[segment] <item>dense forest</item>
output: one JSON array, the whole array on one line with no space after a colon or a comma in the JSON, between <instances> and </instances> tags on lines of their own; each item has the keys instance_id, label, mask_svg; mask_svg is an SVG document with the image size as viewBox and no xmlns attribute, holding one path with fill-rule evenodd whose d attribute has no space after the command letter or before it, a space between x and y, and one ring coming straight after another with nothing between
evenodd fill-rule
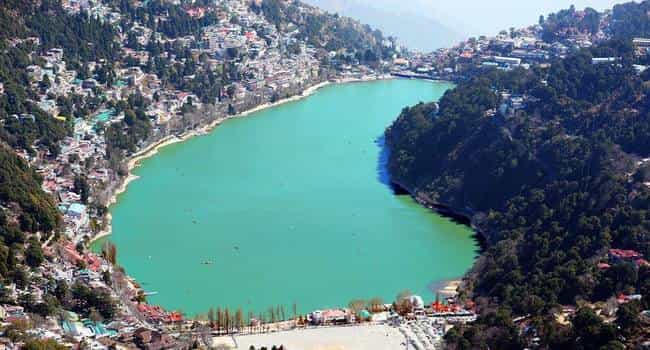
<instances>
[{"instance_id":1,"label":"dense forest","mask_svg":"<svg viewBox=\"0 0 650 350\"><path fill-rule=\"evenodd\" d=\"M650 35L650 21L648 21L648 11L650 11L650 2L646 1L643 1L638 3L632 2L615 5L613 9L612 18L612 31L615 36L621 38L627 38L635 36L639 36L641 37Z\"/></svg>"},{"instance_id":2,"label":"dense forest","mask_svg":"<svg viewBox=\"0 0 650 350\"><path fill-rule=\"evenodd\" d=\"M0 146L0 282L21 285L28 283L27 268L40 266L44 259L39 240L34 237L28 239L28 234L40 232L44 240L60 229L62 222L55 204L51 198L40 189L40 178L26 163L5 146Z\"/></svg>"},{"instance_id":3,"label":"dense forest","mask_svg":"<svg viewBox=\"0 0 650 350\"><path fill-rule=\"evenodd\" d=\"M543 28L542 38L547 42L551 42L556 39L557 34L563 32L571 32L575 31L588 32L594 34L598 32L600 28L600 14L595 10L591 8L584 9L584 16L579 17L575 15L576 10L574 6L572 6L568 9L564 10L549 15L548 18L540 17L540 24Z\"/></svg>"},{"instance_id":4,"label":"dense forest","mask_svg":"<svg viewBox=\"0 0 650 350\"><path fill-rule=\"evenodd\" d=\"M623 262L601 270L597 263L607 261L608 248L629 249L650 257L650 196L648 164L641 160L650 157L650 75L637 73L632 66L635 60L629 38L621 38L552 62L549 68L520 69L508 72L487 70L447 92L437 104L421 104L405 109L386 133L391 152L389 168L393 181L424 201L448 206L469 217L488 242L486 249L468 275L464 294L478 305L481 316L474 325L455 329L447 335L448 347L459 349L479 348L518 349L528 346L534 338L545 349L617 349L625 342L633 343L644 336L638 320L639 311L650 308L650 267ZM571 326L563 326L554 319L562 305L584 305L608 300L621 294L641 293L643 298L619 308L615 324L606 324L588 307L579 307ZM621 57L618 64L593 65L590 59L604 56ZM526 316L527 331L522 331L512 322L515 316ZM513 97L524 99L523 105L514 108Z\"/></svg>"}]
</instances>

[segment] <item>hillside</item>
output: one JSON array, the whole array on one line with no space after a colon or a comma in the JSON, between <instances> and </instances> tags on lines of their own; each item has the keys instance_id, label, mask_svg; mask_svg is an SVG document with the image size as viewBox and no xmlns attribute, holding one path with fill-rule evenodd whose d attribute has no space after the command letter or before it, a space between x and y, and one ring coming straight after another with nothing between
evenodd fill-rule
<instances>
[{"instance_id":1,"label":"hillside","mask_svg":"<svg viewBox=\"0 0 650 350\"><path fill-rule=\"evenodd\" d=\"M117 265L115 247L103 257L88 250L89 240L110 229L110 217L106 205L128 176L127 158L136 152L169 140L196 135L196 131L245 110L297 94L330 78L377 76L389 70L379 59L392 56L395 46L378 31L346 17L335 16L296 1L200 0L106 0L100 1L10 0L0 2L0 312L3 320L1 341L12 348L55 348L58 342L70 348L109 348L99 340L112 342L110 348L150 348L131 335L135 329L154 329L166 338L165 348L189 348L198 346L195 334L174 332L179 327L196 327L192 320L184 320L182 314L146 303L144 290ZM226 332L235 332L233 320ZM81 339L81 333L95 336ZM45 337L53 341L36 340Z\"/></svg>"},{"instance_id":2,"label":"hillside","mask_svg":"<svg viewBox=\"0 0 650 350\"><path fill-rule=\"evenodd\" d=\"M344 55L365 63L377 63L379 59L388 58L394 52L392 43L385 38L382 32L351 18L328 13L318 8L299 2L286 2L278 0L265 0L258 6L254 2L251 6L254 11L262 13L268 21L276 25L280 30L289 31L297 29L302 40L315 47L329 51L344 51Z\"/></svg>"},{"instance_id":3,"label":"hillside","mask_svg":"<svg viewBox=\"0 0 650 350\"><path fill-rule=\"evenodd\" d=\"M650 256L650 190L647 185L650 136L649 73L638 74L631 64L640 62L627 37L575 53L562 60L556 60L547 68L516 69L509 72L486 70L448 92L437 104L422 104L405 109L386 133L391 150L389 164L392 180L426 202L448 206L468 216L487 239L489 245L467 277L466 295L476 303L482 316L475 325L451 332L447 336L450 348L479 348L518 349L540 341L543 348L566 348L578 338L578 348L593 349L621 339L643 339L639 321L629 322L619 315L616 329L592 316L592 308L580 308L571 328L553 321L563 305L604 302L622 294L642 293L643 299L618 309L638 316L639 310L650 308L650 269L645 259L620 263L607 254L609 249L633 250L646 257ZM511 320L517 316L525 316L525 323L533 332L522 332ZM592 64L592 57L619 57L615 64ZM582 324L580 316L592 323Z\"/></svg>"}]
</instances>

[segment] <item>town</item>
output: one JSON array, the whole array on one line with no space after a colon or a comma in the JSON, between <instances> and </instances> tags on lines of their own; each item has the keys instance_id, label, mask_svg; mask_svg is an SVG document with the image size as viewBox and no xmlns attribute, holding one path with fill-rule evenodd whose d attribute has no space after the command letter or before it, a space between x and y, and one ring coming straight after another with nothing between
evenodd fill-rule
<instances>
[{"instance_id":1,"label":"town","mask_svg":"<svg viewBox=\"0 0 650 350\"><path fill-rule=\"evenodd\" d=\"M146 303L147 292L119 266L115 245L106 244L102 252L91 252L90 243L111 233L111 219L107 209L133 178L129 171L142 159L163 145L206 133L221 122L256 108L276 104L329 83L398 78L462 81L481 69L531 69L550 65L554 60L607 39L612 12L596 13L574 10L560 13L567 18L548 18L531 27L501 32L493 37L472 38L452 48L429 53L412 52L385 38L376 44L390 55L378 58L370 49L363 54L343 48L328 50L305 40L301 28L291 24L280 27L266 16L260 1L235 0L203 1L157 1L163 9L157 10L146 1L132 1L132 8L120 9L110 0L62 0L61 7L71 16L85 16L107 28L114 28L120 61L114 63L104 58L73 63L64 46L44 49L38 36L11 39L10 47L30 50L29 64L25 68L31 89L39 93L31 101L55 123L70 131L57 146L33 145L34 152L19 148L18 153L43 178L42 188L55 198L64 223L60 237L37 237L42 243L42 265L26 272L29 283L4 286L0 318L5 326L0 347L12 349L25 345L21 333L78 348L105 349L171 349L215 346L215 341L228 341L232 336L363 323L387 325L399 330L405 342L417 349L440 349L443 335L454 325L475 321L477 306L457 296L458 283L441 292L444 298L427 303L414 294L401 295L392 303L354 303L342 309L312 311L305 316L244 317L243 310L218 311L218 319L188 319L185 314ZM597 264L599 270L629 263L637 268L650 264L639 252L612 248ZM83 301L83 309L91 310L87 315L71 310L41 318L36 307L53 308L47 293ZM486 112L488 116L513 114L535 100L500 90L500 108ZM632 292L593 307L605 317L612 317L619 306L642 296ZM1 122L4 128L33 128L38 117L33 113L16 113ZM194 23L206 23L189 31L169 25L173 16ZM633 43L639 55L650 53L650 38L636 38ZM306 5L297 5L297 9L304 17L325 15L319 9ZM596 57L592 64L617 64L619 57ZM535 332L525 317L516 320L521 332ZM562 323L576 310L569 306L556 313ZM634 65L640 75L648 67ZM573 26L589 19L591 26ZM5 86L0 83L0 93L5 94ZM152 8L148 17L140 13Z\"/></svg>"}]
</instances>

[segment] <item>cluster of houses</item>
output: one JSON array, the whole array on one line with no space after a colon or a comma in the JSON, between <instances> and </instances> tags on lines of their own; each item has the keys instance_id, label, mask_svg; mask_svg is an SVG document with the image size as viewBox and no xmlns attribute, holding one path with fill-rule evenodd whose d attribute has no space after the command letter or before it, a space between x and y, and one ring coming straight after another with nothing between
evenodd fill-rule
<instances>
[{"instance_id":1,"label":"cluster of houses","mask_svg":"<svg viewBox=\"0 0 650 350\"><path fill-rule=\"evenodd\" d=\"M142 303L131 302L143 291L129 278L110 282L105 279L106 272L110 275L119 272L102 257L90 252L81 252L78 246L65 240L52 246L45 247L44 252L49 258L41 267L31 272L33 283L24 289L18 288L14 285L4 286L8 298L19 300L24 295L29 294L34 305L43 301L44 291L54 288L48 281L64 281L69 284L81 283L94 290L103 290L116 300L120 300L116 316L111 320L95 319L92 315L85 317L70 310L66 310L44 319L34 318L20 306L6 304L0 306L0 322L4 324L28 323L32 325L27 333L42 339L53 339L59 343L74 347L82 343L93 349L107 349L112 346L123 349L146 349L179 348L180 340L171 338L166 331L160 331L167 326L177 326L190 327L192 322L186 321L179 312L166 312L162 308ZM0 346L7 348L21 347L19 343L14 343L0 336ZM163 347L155 347L161 340ZM159 339L157 335L164 334L163 339ZM149 337L148 332L155 335Z\"/></svg>"},{"instance_id":2,"label":"cluster of houses","mask_svg":"<svg viewBox=\"0 0 650 350\"><path fill-rule=\"evenodd\" d=\"M552 36L552 41L544 36L544 28L540 24L508 32L504 31L493 37L483 36L476 38L471 38L451 48L440 49L431 53L413 53L404 58L398 58L394 60L392 73L398 76L433 79L441 79L454 80L463 78L467 73L480 68L495 68L501 70L510 70L520 67L527 69L534 65L548 66L553 59L563 58L568 54L577 50L590 47L597 43L605 41L610 37L608 28L611 21L611 11L606 11L600 15L598 31L594 32L571 27L558 29ZM648 54L650 48L650 38L634 38L633 44L639 56ZM594 57L593 64L610 64L615 62L620 58L614 57ZM575 11L574 15L577 21L585 15L584 11ZM634 67L640 72L644 71L647 67L640 65Z\"/></svg>"},{"instance_id":3,"label":"cluster of houses","mask_svg":"<svg viewBox=\"0 0 650 350\"><path fill-rule=\"evenodd\" d=\"M324 56L334 57L335 53L324 53L300 41L297 27L280 31L261 15L252 12L247 0L225 0L213 7L194 6L183 8L190 17L202 17L213 11L219 23L203 28L200 36L169 38L138 22L127 32L118 31L124 62L85 62L88 74L82 75L67 64L64 49L56 48L41 51L39 38L14 39L9 44L32 43L35 50L32 54L34 64L27 68L29 83L37 95L32 101L55 121L72 128L72 134L60 141L58 154L53 155L51 150L38 148L34 154L23 151L18 152L43 178L42 188L55 197L64 221L64 231L60 241L43 247L48 260L38 269L29 272L34 283L26 287L5 286L10 298L18 300L26 294L36 303L43 302L43 295L53 287L50 281L64 281L69 285L80 283L94 290L104 290L118 302L119 310L113 320L101 320L86 318L69 310L36 322L19 306L6 305L0 308L0 319L6 322L21 320L33 322L30 331L33 335L73 346L83 343L92 349L125 348L157 349L184 348L187 343L183 334L170 335L176 327L190 327L194 322L185 319L181 313L168 311L142 301L143 290L135 281L124 276L101 256L85 251L86 241L102 231L106 222L105 213L97 208L106 205L121 178L108 159L104 128L125 119L124 112L116 110L117 103L136 93L151 101L145 110L153 125L153 135L159 139L176 131L172 128L184 118L184 106L189 104L197 109L207 102L224 116L230 112L229 105L240 110L297 92L323 80L321 60ZM242 78L224 86L214 101L202 101L191 91L178 90L151 71L142 68L151 60L149 51L127 48L127 38L134 35L143 48L153 38L168 47L183 47L189 50L197 67L204 70L220 70L228 62ZM117 25L123 17L111 2L99 0L62 0L63 8L70 13L86 13L105 23ZM357 77L374 74L373 70L364 66L351 65L340 71L342 77ZM87 112L81 115L60 102L77 95ZM186 58L177 58L170 52L163 52L159 54L174 64L186 64ZM29 114L11 116L21 123L34 123L36 116ZM96 73L102 69L110 69L114 75L110 83ZM83 194L79 187L80 178L89 192ZM145 6L145 2L135 1L136 6ZM183 78L190 81L195 76L189 75ZM8 348L19 346L9 342ZM0 94L5 92L0 83ZM105 276L114 276L110 282Z\"/></svg>"},{"instance_id":4,"label":"cluster of houses","mask_svg":"<svg viewBox=\"0 0 650 350\"><path fill-rule=\"evenodd\" d=\"M608 252L608 262L598 262L598 268L602 270L608 270L612 265L619 264L625 264L623 263L631 264L637 269L643 266L650 267L650 262L647 261L642 254L638 252L633 250L619 249L610 249Z\"/></svg>"},{"instance_id":5,"label":"cluster of houses","mask_svg":"<svg viewBox=\"0 0 650 350\"><path fill-rule=\"evenodd\" d=\"M347 308L337 309L315 310L308 314L306 320L310 325L332 325L359 322L388 322L397 325L409 320L424 319L434 319L442 323L465 323L475 321L476 315L473 310L475 305L470 301L466 305L462 305L457 302L455 297L446 298L444 302L438 298L433 302L429 304L425 304L422 297L418 295L411 295L407 297L408 310L401 310L394 304L375 305L372 309L363 309L356 312ZM398 312L402 312L401 316Z\"/></svg>"},{"instance_id":6,"label":"cluster of houses","mask_svg":"<svg viewBox=\"0 0 650 350\"><path fill-rule=\"evenodd\" d=\"M135 50L122 45L122 54L133 59L116 66L110 62L116 76L112 84L99 82L96 76L80 79L76 71L68 69L62 48L53 48L41 55L41 64L27 67L30 80L34 88L48 81L45 91L41 91L37 104L54 119L62 123L73 123L74 134L62 141L56 161L45 161L47 150L34 156L22 151L22 156L30 162L44 178L43 188L57 197L66 222L66 234L69 239L78 242L97 233L97 227L90 227L94 214L89 208L88 203L104 204L118 177L106 162L106 143L101 128L124 119L124 113L118 113L103 103L92 108L91 114L82 118L62 114L57 98L77 94L85 100L95 98L100 101L117 102L137 92L151 101L146 112L154 124L154 135L161 138L181 123L184 104L190 104L196 109L203 104L193 92L176 90L153 73L145 73L141 67L149 62L149 51ZM191 7L186 9L188 16L201 17L210 11L216 13L219 23L203 28L201 37L168 38L136 22L131 29L140 44L146 45L152 37L164 44L180 45L189 49L197 66L210 70L221 69L226 61L233 62L242 79L222 88L217 99L211 102L221 114L228 114L230 105L239 110L280 97L287 93L298 91L320 80L321 68L317 50L302 43L295 28L280 32L260 15L251 11L247 0L226 0L217 7ZM99 0L65 0L62 6L71 13L86 12L108 23L115 23L120 14L116 9ZM87 202L74 189L74 179L82 175L94 190ZM90 73L110 64L106 61L87 63ZM173 63L185 64L185 59L178 59L169 53L162 52ZM15 115L18 120L34 120L34 115ZM28 38L36 47L40 44L38 38ZM129 33L121 33L119 39L124 43ZM235 61L229 56L234 52L239 56ZM347 72L358 74L358 70L350 68ZM363 69L363 74L372 73L370 69ZM288 52L290 46L299 49Z\"/></svg>"},{"instance_id":7,"label":"cluster of houses","mask_svg":"<svg viewBox=\"0 0 650 350\"><path fill-rule=\"evenodd\" d=\"M65 223L64 240L44 250L50 259L32 274L38 277L83 284L106 291L120 303L118 316L113 320L100 321L85 319L68 310L63 317L50 317L32 330L39 338L50 338L73 345L85 342L93 349L107 349L111 347L151 349L184 348L178 338L170 336L169 330L178 325L192 325L180 313L167 311L159 307L134 301L144 292L128 277L117 283L108 284L103 275L116 272L103 257L78 249L79 244L100 232L104 214L93 209L93 204L105 205L120 178L106 159L107 146L101 128L124 119L124 113L111 108L108 102L117 102L137 92L151 101L146 112L154 125L154 136L163 137L182 117L184 105L201 108L203 102L192 91L180 91L163 82L160 76L142 69L151 59L149 51L122 46L122 55L131 59L115 66L113 62L87 62L89 72L111 65L116 76L112 84L102 83L96 75L82 78L66 64L63 49L55 48L45 51L38 63L27 67L30 83L39 96L33 101L56 121L73 124L73 134L61 141L59 153L54 157L45 149L35 153L19 152L43 178L43 189L56 197ZM247 0L222 0L217 7L195 6L184 8L188 16L200 18L211 12L218 18L218 23L203 28L199 36L169 38L138 22L126 33L120 33L119 39L124 45L129 35L134 35L141 46L146 46L152 38L162 43L187 48L198 67L208 70L222 69L226 63L231 64L242 78L223 87L214 101L207 101L224 115L231 105L237 110L273 100L285 94L298 91L323 79L322 59L327 59L337 67L337 78L358 79L378 74L375 69L358 64L338 63L337 54L304 44L296 27L280 31L261 15L252 12ZM453 48L440 50L431 54L410 54L382 64L382 70L392 70L394 74L413 77L453 79L469 68L492 67L505 70L545 63L554 57L561 57L576 48L585 47L604 39L602 31L594 35L570 32L551 44L541 40L541 27L535 26L490 38L482 37L466 41ZM414 296L410 302L414 309L407 319L437 318L460 322L472 322L476 316L465 307L451 303L425 305L421 298ZM122 16L107 0L62 0L62 6L70 13L85 12L105 23L118 24ZM85 99L102 101L88 115L81 117L63 114L57 98L78 95ZM351 322L357 317L348 310L333 309L313 312L308 316L311 324L333 324ZM500 92L502 105L492 113L510 114L526 106L529 97ZM611 249L608 262L598 266L604 269L615 262L628 261L640 266L649 264L638 253ZM44 290L51 288L46 282L25 287L5 286L15 300L27 293L40 303ZM0 319L8 323L29 318L21 306L1 305ZM371 313L364 309L359 316L377 321L393 319L389 304L383 313ZM91 189L88 198L83 198L74 184L81 176ZM633 41L639 54L650 51L650 39L639 38ZM34 114L11 115L19 122L35 122ZM172 64L187 62L164 51L161 56L169 59ZM26 40L39 47L39 38L12 40L13 46ZM191 81L195 76L189 75L183 78ZM5 92L0 82L0 94Z\"/></svg>"},{"instance_id":8,"label":"cluster of houses","mask_svg":"<svg viewBox=\"0 0 650 350\"><path fill-rule=\"evenodd\" d=\"M159 306L146 304L147 303L138 303L137 306L138 311L143 315L151 322L156 324L171 323L177 323L183 321L183 315L180 313L175 311L171 312L165 310Z\"/></svg>"}]
</instances>

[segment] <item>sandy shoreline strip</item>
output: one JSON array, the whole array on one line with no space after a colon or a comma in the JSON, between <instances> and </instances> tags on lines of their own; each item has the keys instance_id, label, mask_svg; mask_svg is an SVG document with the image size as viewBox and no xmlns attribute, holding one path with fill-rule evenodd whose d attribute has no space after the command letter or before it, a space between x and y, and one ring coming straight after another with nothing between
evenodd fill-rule
<instances>
[{"instance_id":1,"label":"sandy shoreline strip","mask_svg":"<svg viewBox=\"0 0 650 350\"><path fill-rule=\"evenodd\" d=\"M109 207L115 204L120 194L124 193L131 182L137 180L139 177L133 174L132 170L136 168L142 160L149 158L158 153L159 150L166 146L187 140L195 136L203 135L209 132L225 121L246 116L266 109L297 101L310 96L322 88L332 84L343 84L359 82L394 79L394 77L387 75L364 78L345 78L332 81L325 81L307 88L300 94L276 101L263 104L237 114L216 119L210 123L204 126L186 133L180 136L172 135L167 136L157 142L150 145L132 155L127 161L128 175L109 199L107 205ZM107 227L89 240L90 244L102 238L109 236L112 232L112 218L110 212L107 215Z\"/></svg>"}]
</instances>

